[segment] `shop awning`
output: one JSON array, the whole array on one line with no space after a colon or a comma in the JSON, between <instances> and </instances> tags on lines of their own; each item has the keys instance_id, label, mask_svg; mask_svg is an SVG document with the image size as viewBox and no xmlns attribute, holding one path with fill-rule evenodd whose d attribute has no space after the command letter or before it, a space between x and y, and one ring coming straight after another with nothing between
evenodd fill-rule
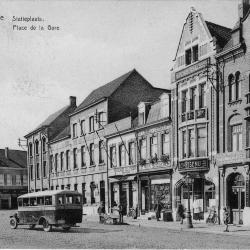
<instances>
[{"instance_id":1,"label":"shop awning","mask_svg":"<svg viewBox=\"0 0 250 250\"><path fill-rule=\"evenodd\" d=\"M115 182L128 181L135 180L136 176L136 175L127 176L123 175L118 175L120 176L115 176L109 177L109 182L111 183Z\"/></svg>"}]
</instances>

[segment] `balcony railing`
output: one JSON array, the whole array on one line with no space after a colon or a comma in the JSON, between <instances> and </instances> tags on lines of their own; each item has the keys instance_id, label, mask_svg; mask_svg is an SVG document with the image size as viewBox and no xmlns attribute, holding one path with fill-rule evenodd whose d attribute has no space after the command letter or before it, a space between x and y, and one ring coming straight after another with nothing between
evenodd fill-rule
<instances>
[{"instance_id":1,"label":"balcony railing","mask_svg":"<svg viewBox=\"0 0 250 250\"><path fill-rule=\"evenodd\" d=\"M203 108L200 109L195 111L196 115L196 119L203 118L207 117L206 116L206 113L207 109Z\"/></svg>"},{"instance_id":2,"label":"balcony railing","mask_svg":"<svg viewBox=\"0 0 250 250\"><path fill-rule=\"evenodd\" d=\"M181 114L181 122L189 121L190 120L194 120L195 118L195 120L203 118L207 118L208 116L208 112L207 108L201 108L197 110L194 110L184 113Z\"/></svg>"},{"instance_id":3,"label":"balcony railing","mask_svg":"<svg viewBox=\"0 0 250 250\"><path fill-rule=\"evenodd\" d=\"M187 120L193 120L194 118L194 111L191 111L187 113Z\"/></svg>"}]
</instances>

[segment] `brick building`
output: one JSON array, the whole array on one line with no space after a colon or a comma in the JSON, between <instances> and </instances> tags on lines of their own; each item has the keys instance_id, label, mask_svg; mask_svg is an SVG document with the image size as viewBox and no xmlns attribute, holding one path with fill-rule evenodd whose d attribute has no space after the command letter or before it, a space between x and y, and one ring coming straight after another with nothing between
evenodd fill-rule
<instances>
[{"instance_id":1,"label":"brick building","mask_svg":"<svg viewBox=\"0 0 250 250\"><path fill-rule=\"evenodd\" d=\"M109 202L107 178L107 156L106 141L104 137L106 125L137 113L137 106L140 101L153 99L160 94L162 90L154 87L139 74L135 69L129 72L91 92L79 106L70 115L70 120L67 127L52 140L49 143L51 149L50 156L50 160L52 168L51 179L51 188L56 189L62 189L66 187L77 190L83 193L84 199L84 212L88 214L96 213L99 202L104 201L107 210Z\"/></svg>"},{"instance_id":2,"label":"brick building","mask_svg":"<svg viewBox=\"0 0 250 250\"><path fill-rule=\"evenodd\" d=\"M17 198L18 196L28 192L27 173L27 165L26 167L27 159L27 155L26 151L13 150L6 148L4 149L0 149L0 208L2 209L17 208Z\"/></svg>"},{"instance_id":3,"label":"brick building","mask_svg":"<svg viewBox=\"0 0 250 250\"><path fill-rule=\"evenodd\" d=\"M218 146L218 153L216 157L216 163L219 169L220 187L220 208L228 207L230 211L230 217L231 223L239 223L250 224L249 177L250 151L250 70L250 4L249 0L243 0L239 6L239 17L234 27L230 33L230 39L223 49L216 55L219 75L220 76L217 88L218 98L217 108L218 112L218 132L217 136Z\"/></svg>"},{"instance_id":4,"label":"brick building","mask_svg":"<svg viewBox=\"0 0 250 250\"><path fill-rule=\"evenodd\" d=\"M172 133L173 149L173 166L175 170L173 176L173 208L174 214L179 203L183 203L187 208L188 194L188 189L190 190L191 208L198 205L200 210L200 217L205 218L204 214L208 212L208 208L213 206L218 208L219 198L218 194L219 187L218 172L215 159L216 151L216 137L217 133L216 126L217 122L216 109L216 80L214 72L215 58L216 53L220 51L230 39L230 29L204 20L203 16L192 7L183 27L174 62L171 79L172 93L172 109L173 129ZM185 185L184 177L188 174L192 175L192 182L189 186Z\"/></svg>"},{"instance_id":5,"label":"brick building","mask_svg":"<svg viewBox=\"0 0 250 250\"><path fill-rule=\"evenodd\" d=\"M129 117L107 125L105 129L106 133L107 146L109 154L108 165L108 175L110 186L110 207L116 202L121 204L123 208L123 213L127 214L130 208L134 208L138 207L139 214L143 214L147 213L148 217L150 211L154 211L154 207L159 199L167 209L171 209L172 203L172 193L171 195L172 185L171 146L171 140L170 95L170 90L162 90L158 97L154 102L150 101L141 101L138 106L138 113L136 117Z\"/></svg>"}]
</instances>

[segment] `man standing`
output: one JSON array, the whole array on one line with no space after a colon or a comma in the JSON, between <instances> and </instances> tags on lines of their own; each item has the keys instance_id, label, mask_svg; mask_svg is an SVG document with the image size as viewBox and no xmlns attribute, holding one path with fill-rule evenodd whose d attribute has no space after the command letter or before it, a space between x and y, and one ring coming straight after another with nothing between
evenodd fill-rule
<instances>
[{"instance_id":1,"label":"man standing","mask_svg":"<svg viewBox=\"0 0 250 250\"><path fill-rule=\"evenodd\" d=\"M223 211L224 209L223 216L224 223L226 226L226 230L225 228L224 232L229 232L228 226L229 228L228 223L229 225L229 212L228 212L226 207L224 207Z\"/></svg>"},{"instance_id":2,"label":"man standing","mask_svg":"<svg viewBox=\"0 0 250 250\"><path fill-rule=\"evenodd\" d=\"M98 208L99 219L99 223L103 223L103 216L105 213L105 208L103 203L101 200L100 205Z\"/></svg>"}]
</instances>

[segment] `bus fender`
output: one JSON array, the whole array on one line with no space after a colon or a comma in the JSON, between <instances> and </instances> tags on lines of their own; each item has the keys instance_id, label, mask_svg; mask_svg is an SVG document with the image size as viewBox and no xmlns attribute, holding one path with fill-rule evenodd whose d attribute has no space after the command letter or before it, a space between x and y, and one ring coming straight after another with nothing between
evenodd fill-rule
<instances>
[{"instance_id":1,"label":"bus fender","mask_svg":"<svg viewBox=\"0 0 250 250\"><path fill-rule=\"evenodd\" d=\"M49 223L50 219L48 217L44 216L43 216L39 218L38 224L41 225L42 225L44 220L48 221Z\"/></svg>"}]
</instances>

